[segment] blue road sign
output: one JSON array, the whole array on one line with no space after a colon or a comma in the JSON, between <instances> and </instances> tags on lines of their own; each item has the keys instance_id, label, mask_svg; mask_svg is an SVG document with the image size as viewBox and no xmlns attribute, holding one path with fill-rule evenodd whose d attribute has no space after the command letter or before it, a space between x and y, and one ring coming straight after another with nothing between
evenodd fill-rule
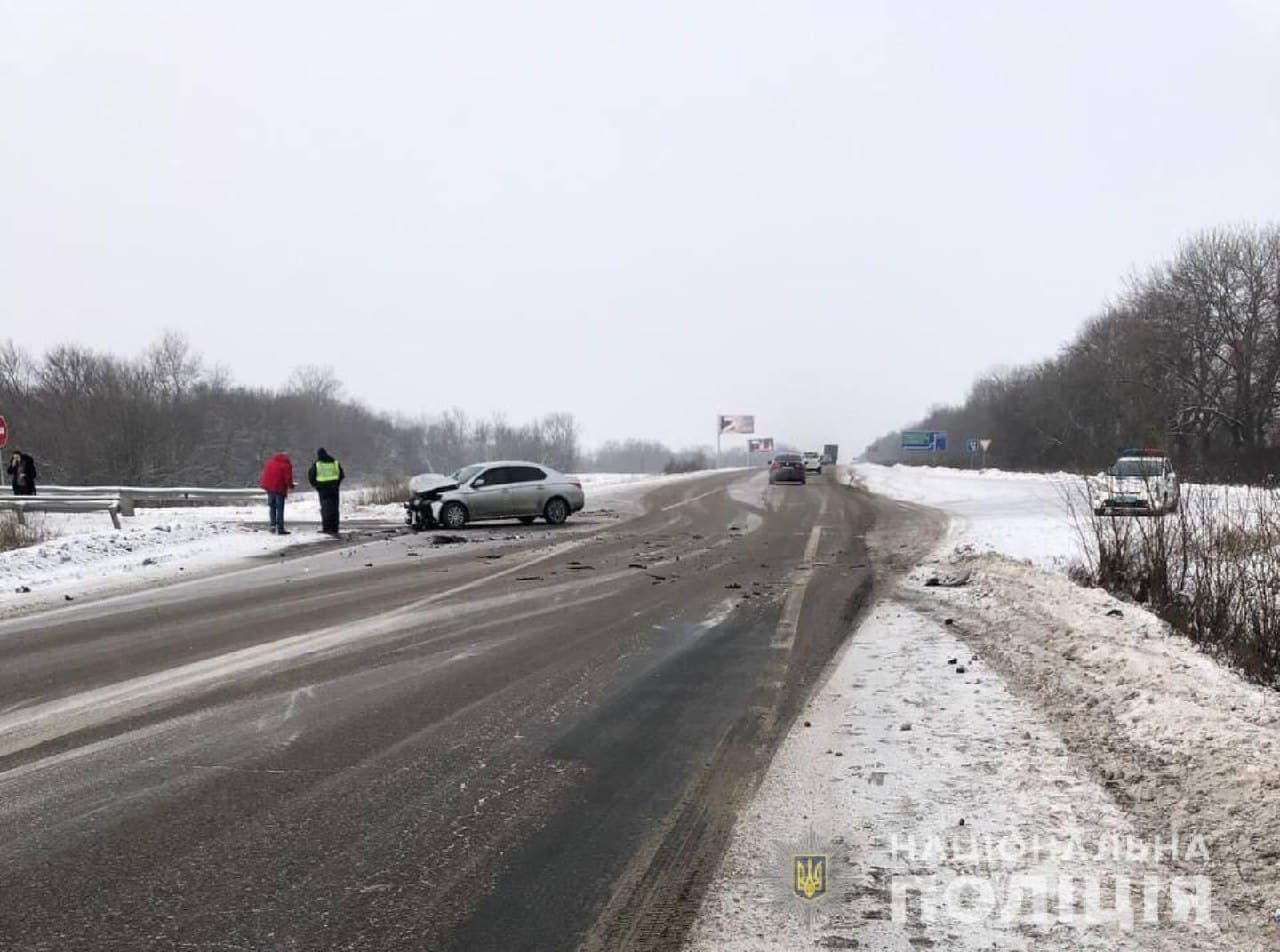
<instances>
[{"instance_id":1,"label":"blue road sign","mask_svg":"<svg viewBox=\"0 0 1280 952\"><path fill-rule=\"evenodd\" d=\"M966 441L966 448L968 453L975 454L980 451L979 438L968 438Z\"/></svg>"},{"instance_id":2,"label":"blue road sign","mask_svg":"<svg viewBox=\"0 0 1280 952\"><path fill-rule=\"evenodd\" d=\"M932 431L906 431L901 434L901 445L903 450L912 451L922 451L941 452L947 450L947 437L944 432Z\"/></svg>"}]
</instances>

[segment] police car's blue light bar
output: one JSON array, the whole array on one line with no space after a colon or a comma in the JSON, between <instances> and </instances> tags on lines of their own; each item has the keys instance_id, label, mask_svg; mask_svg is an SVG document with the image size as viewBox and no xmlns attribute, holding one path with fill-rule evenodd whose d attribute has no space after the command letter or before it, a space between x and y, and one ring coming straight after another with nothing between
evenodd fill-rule
<instances>
[{"instance_id":1,"label":"police car's blue light bar","mask_svg":"<svg viewBox=\"0 0 1280 952\"><path fill-rule=\"evenodd\" d=\"M1125 457L1163 457L1167 455L1163 450L1156 448L1131 447L1121 450L1120 456Z\"/></svg>"}]
</instances>

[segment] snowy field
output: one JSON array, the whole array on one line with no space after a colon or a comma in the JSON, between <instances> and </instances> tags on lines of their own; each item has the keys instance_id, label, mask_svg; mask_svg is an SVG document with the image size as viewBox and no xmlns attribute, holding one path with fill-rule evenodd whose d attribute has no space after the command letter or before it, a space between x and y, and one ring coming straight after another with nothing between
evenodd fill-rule
<instances>
[{"instance_id":1,"label":"snowy field","mask_svg":"<svg viewBox=\"0 0 1280 952\"><path fill-rule=\"evenodd\" d=\"M931 506L945 511L952 518L947 543L951 548L964 547L975 553L991 552L1029 561L1042 568L1061 569L1082 557L1081 537L1069 511L1068 500L1083 500L1081 477L1066 473L1044 474L1011 473L998 470L963 470L926 466L887 466L860 463L852 468L854 477L873 492L899 500Z\"/></svg>"},{"instance_id":2,"label":"snowy field","mask_svg":"<svg viewBox=\"0 0 1280 952\"><path fill-rule=\"evenodd\" d=\"M853 477L885 497L940 508L951 522L943 540L915 571L888 589L851 638L787 736L754 799L743 811L687 947L698 952L741 952L805 947L889 950L1260 950L1280 947L1280 693L1250 684L1208 657L1143 609L1073 583L1060 570L1081 554L1065 498L1073 477L859 465ZM808 852L828 857L826 892L815 900L797 899L793 857ZM871 534L871 551L897 549L903 540Z\"/></svg>"}]
</instances>

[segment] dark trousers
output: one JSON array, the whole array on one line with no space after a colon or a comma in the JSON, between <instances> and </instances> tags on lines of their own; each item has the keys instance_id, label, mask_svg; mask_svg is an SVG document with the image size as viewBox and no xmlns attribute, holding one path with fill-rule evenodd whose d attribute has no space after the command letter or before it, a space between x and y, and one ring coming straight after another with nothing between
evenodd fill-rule
<instances>
[{"instance_id":1,"label":"dark trousers","mask_svg":"<svg viewBox=\"0 0 1280 952\"><path fill-rule=\"evenodd\" d=\"M286 499L286 495L282 493L267 492L267 496L270 522L273 529L284 530L284 512Z\"/></svg>"},{"instance_id":2,"label":"dark trousers","mask_svg":"<svg viewBox=\"0 0 1280 952\"><path fill-rule=\"evenodd\" d=\"M339 491L336 487L331 489L321 488L317 490L321 513L322 531L329 533L337 533L339 529L339 506L340 496Z\"/></svg>"}]
</instances>

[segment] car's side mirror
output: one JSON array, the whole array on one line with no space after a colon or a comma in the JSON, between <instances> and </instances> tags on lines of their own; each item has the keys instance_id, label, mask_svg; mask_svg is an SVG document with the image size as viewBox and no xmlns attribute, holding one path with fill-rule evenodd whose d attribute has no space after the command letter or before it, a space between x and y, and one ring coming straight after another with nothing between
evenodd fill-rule
<instances>
[{"instance_id":1,"label":"car's side mirror","mask_svg":"<svg viewBox=\"0 0 1280 952\"><path fill-rule=\"evenodd\" d=\"M486 481L481 478L473 481L472 484L472 488L480 488L484 486Z\"/></svg>"}]
</instances>

